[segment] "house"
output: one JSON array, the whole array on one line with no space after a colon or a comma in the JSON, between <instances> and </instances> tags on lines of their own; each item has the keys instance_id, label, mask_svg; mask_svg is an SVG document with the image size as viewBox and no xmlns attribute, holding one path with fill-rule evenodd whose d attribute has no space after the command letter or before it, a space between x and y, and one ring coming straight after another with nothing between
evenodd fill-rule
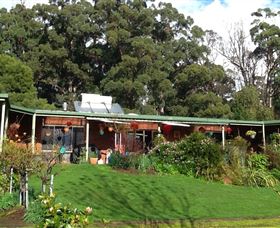
<instances>
[{"instance_id":1,"label":"house","mask_svg":"<svg viewBox=\"0 0 280 228\"><path fill-rule=\"evenodd\" d=\"M1 110L0 139L0 148L2 148L3 140L7 135L11 134L9 127L14 123L18 134L14 134L16 141L18 136L19 143L24 143L32 147L33 153L37 150L47 152L52 151L55 145L58 146L64 145L68 156L69 156L75 146L81 146L86 149L86 160L90 150L96 148L102 150L110 148L119 151L123 153L127 151L133 152L138 151L143 151L152 144L154 138L158 133L162 133L168 141L178 140L185 136L190 134L195 131L200 131L210 135L225 145L226 140L239 135L246 138L245 132L252 129L258 133L254 140L250 139L254 147L261 145L265 146L268 135L274 132L279 132L280 124L280 120L268 121L247 121L223 119L171 116L124 114L121 109L116 105L111 104L110 98L100 98L97 106L92 106L93 104L89 102L92 97L85 95L81 103L75 103L76 111L31 109L10 105L7 94L0 94Z\"/></svg>"}]
</instances>

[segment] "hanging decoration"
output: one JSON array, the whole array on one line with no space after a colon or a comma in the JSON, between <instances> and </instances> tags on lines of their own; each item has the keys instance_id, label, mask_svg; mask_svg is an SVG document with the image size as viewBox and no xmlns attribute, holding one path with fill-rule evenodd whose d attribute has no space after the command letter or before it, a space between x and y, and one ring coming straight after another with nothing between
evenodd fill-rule
<instances>
[{"instance_id":1,"label":"hanging decoration","mask_svg":"<svg viewBox=\"0 0 280 228\"><path fill-rule=\"evenodd\" d=\"M45 134L47 137L51 136L51 132L52 133L50 129L47 129Z\"/></svg>"},{"instance_id":2,"label":"hanging decoration","mask_svg":"<svg viewBox=\"0 0 280 228\"><path fill-rule=\"evenodd\" d=\"M139 126L137 122L134 121L130 123L130 125L131 129L136 130L137 130Z\"/></svg>"},{"instance_id":3,"label":"hanging decoration","mask_svg":"<svg viewBox=\"0 0 280 228\"><path fill-rule=\"evenodd\" d=\"M108 129L109 132L111 132L115 129L111 126L109 126Z\"/></svg>"},{"instance_id":4,"label":"hanging decoration","mask_svg":"<svg viewBox=\"0 0 280 228\"><path fill-rule=\"evenodd\" d=\"M230 135L232 132L233 131L231 127L229 125L226 129L226 133Z\"/></svg>"},{"instance_id":5,"label":"hanging decoration","mask_svg":"<svg viewBox=\"0 0 280 228\"><path fill-rule=\"evenodd\" d=\"M101 124L99 124L99 133L101 136L104 135L104 126Z\"/></svg>"},{"instance_id":6,"label":"hanging decoration","mask_svg":"<svg viewBox=\"0 0 280 228\"><path fill-rule=\"evenodd\" d=\"M162 130L164 134L169 134L170 133L172 129L172 125L169 125L165 124L162 126Z\"/></svg>"},{"instance_id":7,"label":"hanging decoration","mask_svg":"<svg viewBox=\"0 0 280 228\"><path fill-rule=\"evenodd\" d=\"M204 127L200 127L198 130L199 132L204 133L206 132L206 129Z\"/></svg>"},{"instance_id":8,"label":"hanging decoration","mask_svg":"<svg viewBox=\"0 0 280 228\"><path fill-rule=\"evenodd\" d=\"M73 125L72 124L72 122L71 121L67 121L66 125L69 126Z\"/></svg>"}]
</instances>

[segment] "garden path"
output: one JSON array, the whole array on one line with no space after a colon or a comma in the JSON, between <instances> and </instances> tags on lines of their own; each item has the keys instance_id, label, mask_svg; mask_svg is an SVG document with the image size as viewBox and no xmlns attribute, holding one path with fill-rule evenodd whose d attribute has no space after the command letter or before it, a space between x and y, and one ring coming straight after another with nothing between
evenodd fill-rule
<instances>
[{"instance_id":1,"label":"garden path","mask_svg":"<svg viewBox=\"0 0 280 228\"><path fill-rule=\"evenodd\" d=\"M1 228L6 227L14 227L12 228L19 227L24 227L29 226L24 222L23 218L24 214L24 209L22 208L16 208L18 209L13 209L6 213L4 215L0 217L0 226Z\"/></svg>"}]
</instances>

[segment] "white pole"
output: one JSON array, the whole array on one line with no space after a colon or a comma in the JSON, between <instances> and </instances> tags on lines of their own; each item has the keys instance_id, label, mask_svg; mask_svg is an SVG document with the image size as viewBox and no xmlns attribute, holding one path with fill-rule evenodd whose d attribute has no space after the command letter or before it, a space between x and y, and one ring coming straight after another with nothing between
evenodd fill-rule
<instances>
[{"instance_id":1,"label":"white pole","mask_svg":"<svg viewBox=\"0 0 280 228\"><path fill-rule=\"evenodd\" d=\"M86 126L86 161L88 161L89 151L89 122L87 119Z\"/></svg>"},{"instance_id":2,"label":"white pole","mask_svg":"<svg viewBox=\"0 0 280 228\"><path fill-rule=\"evenodd\" d=\"M142 138L143 142L143 148L141 149L145 150L145 142L146 144L145 137L146 136L145 133L146 133L144 129L143 131L143 140Z\"/></svg>"},{"instance_id":3,"label":"white pole","mask_svg":"<svg viewBox=\"0 0 280 228\"><path fill-rule=\"evenodd\" d=\"M52 173L50 183L50 195L52 195L53 191L53 184L54 180L54 176Z\"/></svg>"},{"instance_id":4,"label":"white pole","mask_svg":"<svg viewBox=\"0 0 280 228\"><path fill-rule=\"evenodd\" d=\"M114 147L116 151L117 150L116 146L117 148L117 133L115 133L114 136L114 145L115 143Z\"/></svg>"},{"instance_id":5,"label":"white pole","mask_svg":"<svg viewBox=\"0 0 280 228\"><path fill-rule=\"evenodd\" d=\"M120 131L120 135L119 138L120 136L119 141L120 145L122 145L122 133Z\"/></svg>"},{"instance_id":6,"label":"white pole","mask_svg":"<svg viewBox=\"0 0 280 228\"><path fill-rule=\"evenodd\" d=\"M6 105L4 101L2 104L1 120L0 135L0 152L2 152L3 145L4 133L5 117Z\"/></svg>"},{"instance_id":7,"label":"white pole","mask_svg":"<svg viewBox=\"0 0 280 228\"><path fill-rule=\"evenodd\" d=\"M262 128L263 142L264 150L266 150L266 137L265 130L265 126L263 123Z\"/></svg>"},{"instance_id":8,"label":"white pole","mask_svg":"<svg viewBox=\"0 0 280 228\"><path fill-rule=\"evenodd\" d=\"M36 114L33 114L32 119L32 135L31 140L32 152L34 155L35 151L35 137L36 123Z\"/></svg>"},{"instance_id":9,"label":"white pole","mask_svg":"<svg viewBox=\"0 0 280 228\"><path fill-rule=\"evenodd\" d=\"M9 191L11 195L13 188L13 167L11 167L10 174L10 188Z\"/></svg>"},{"instance_id":10,"label":"white pole","mask_svg":"<svg viewBox=\"0 0 280 228\"><path fill-rule=\"evenodd\" d=\"M226 127L222 126L222 148L225 149L225 128Z\"/></svg>"},{"instance_id":11,"label":"white pole","mask_svg":"<svg viewBox=\"0 0 280 228\"><path fill-rule=\"evenodd\" d=\"M6 136L8 128L9 114L9 110L6 110L5 127L4 125L4 138L6 138Z\"/></svg>"},{"instance_id":12,"label":"white pole","mask_svg":"<svg viewBox=\"0 0 280 228\"><path fill-rule=\"evenodd\" d=\"M28 194L29 196L28 191L28 174L26 171L26 179L25 194L25 199L26 203L25 201L26 206L25 204L26 208L27 209L28 209L29 203L28 197L29 199Z\"/></svg>"}]
</instances>

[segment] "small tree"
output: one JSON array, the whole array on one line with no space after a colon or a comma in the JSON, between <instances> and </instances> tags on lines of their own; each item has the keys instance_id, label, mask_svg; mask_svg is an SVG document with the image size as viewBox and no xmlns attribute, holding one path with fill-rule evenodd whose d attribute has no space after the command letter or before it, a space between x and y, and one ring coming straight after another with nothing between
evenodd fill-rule
<instances>
[{"instance_id":1,"label":"small tree","mask_svg":"<svg viewBox=\"0 0 280 228\"><path fill-rule=\"evenodd\" d=\"M54 167L57 163L61 155L58 151L58 148L56 148L49 154L41 154L41 162L37 164L39 165L37 175L41 180L41 191L44 193L46 193L46 188L51 179L52 171Z\"/></svg>"},{"instance_id":2,"label":"small tree","mask_svg":"<svg viewBox=\"0 0 280 228\"><path fill-rule=\"evenodd\" d=\"M28 181L27 174L30 173L37 172L38 164L40 161L36 159L34 159L34 154L32 153L32 149L25 144L19 144L11 140L10 141L6 141L3 146L3 150L0 154L0 162L6 171L7 172L9 172L12 167L19 175L20 177L20 203L25 206L28 206L27 191Z\"/></svg>"}]
</instances>

